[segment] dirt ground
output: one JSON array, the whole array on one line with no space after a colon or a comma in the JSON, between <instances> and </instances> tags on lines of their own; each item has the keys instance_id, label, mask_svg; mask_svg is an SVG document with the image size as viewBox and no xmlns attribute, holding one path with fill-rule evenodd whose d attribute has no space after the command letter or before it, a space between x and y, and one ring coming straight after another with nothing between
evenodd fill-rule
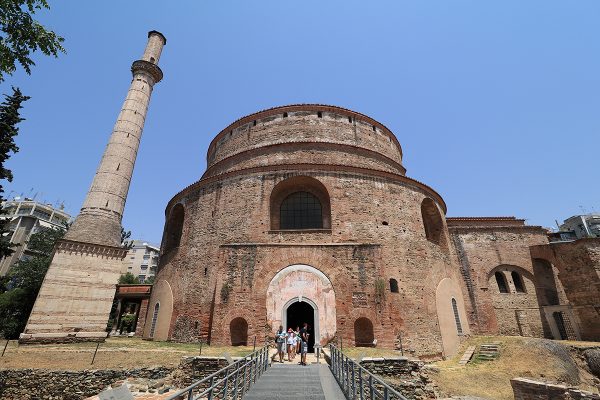
<instances>
[{"instance_id":1,"label":"dirt ground","mask_svg":"<svg viewBox=\"0 0 600 400\"><path fill-rule=\"evenodd\" d=\"M145 341L138 338L110 338L100 344L93 366L91 362L96 348L96 343L83 343L63 345L18 345L17 341L11 341L3 357L0 357L0 369L29 368L41 368L57 370L114 369L119 369L154 366L177 366L183 356L195 356L200 354L200 347L196 344L185 344ZM246 355L252 352L253 347L217 347L204 345L202 349L202 356L223 356L227 354L233 357ZM0 355L4 346L5 342L0 342Z\"/></svg>"},{"instance_id":2,"label":"dirt ground","mask_svg":"<svg viewBox=\"0 0 600 400\"><path fill-rule=\"evenodd\" d=\"M594 376L584 369L580 360L569 350L569 346L585 347L600 346L600 343L580 342L565 342L521 337L475 337L468 339L454 357L434 364L438 371L429 375L445 395L472 395L491 399L510 400L514 398L510 383L510 379L517 377L524 377L547 381L564 383L589 391L598 393L600 388L594 382ZM464 366L459 366L458 362L468 346L500 341L500 357L494 361L486 361L472 362Z\"/></svg>"}]
</instances>

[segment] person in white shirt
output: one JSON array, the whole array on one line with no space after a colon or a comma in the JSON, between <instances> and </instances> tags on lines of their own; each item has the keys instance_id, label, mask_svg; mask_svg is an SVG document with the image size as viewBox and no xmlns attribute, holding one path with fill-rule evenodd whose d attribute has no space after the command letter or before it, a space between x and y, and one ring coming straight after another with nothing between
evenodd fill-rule
<instances>
[{"instance_id":1,"label":"person in white shirt","mask_svg":"<svg viewBox=\"0 0 600 400\"><path fill-rule=\"evenodd\" d=\"M293 331L292 328L288 328L287 335L287 346L288 362L291 362L293 358L293 349L294 351L296 345L295 340L295 336Z\"/></svg>"}]
</instances>

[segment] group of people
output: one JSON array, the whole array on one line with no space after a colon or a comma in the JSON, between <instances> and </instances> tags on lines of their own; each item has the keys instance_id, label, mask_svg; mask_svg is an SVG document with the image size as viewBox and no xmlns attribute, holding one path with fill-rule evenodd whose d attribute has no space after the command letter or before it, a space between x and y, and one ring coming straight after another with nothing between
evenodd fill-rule
<instances>
[{"instance_id":1,"label":"group of people","mask_svg":"<svg viewBox=\"0 0 600 400\"><path fill-rule=\"evenodd\" d=\"M308 351L308 340L309 336L308 329L308 324L304 323L301 329L298 326L295 331L290 327L286 332L282 326L280 326L275 336L275 340L280 363L284 363L284 356L287 351L288 363L294 360L297 353L300 353L301 358L299 364L306 366L306 355Z\"/></svg>"}]
</instances>

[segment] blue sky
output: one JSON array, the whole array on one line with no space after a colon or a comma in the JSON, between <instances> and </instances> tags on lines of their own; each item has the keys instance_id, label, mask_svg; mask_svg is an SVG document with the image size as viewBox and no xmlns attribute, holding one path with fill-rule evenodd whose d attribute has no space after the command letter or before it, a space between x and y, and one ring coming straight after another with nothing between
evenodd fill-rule
<instances>
[{"instance_id":1,"label":"blue sky","mask_svg":"<svg viewBox=\"0 0 600 400\"><path fill-rule=\"evenodd\" d=\"M600 211L600 187L598 183L600 132L600 7L599 1L353 1L193 1L186 2L142 1L52 2L50 9L37 18L63 36L68 53L56 59L38 56L31 77L20 71L0 85L3 94L13 85L32 97L23 110L24 118L17 141L21 151L8 161L15 178L5 194L36 194L47 202L63 201L71 214L78 213L130 83L130 64L142 55L148 30L159 30L169 39L159 63L166 77L155 88L122 224L137 238L160 243L164 221L164 207L174 194L199 179L204 170L207 145L217 132L241 116L272 106L297 103L320 103L338 105L367 114L391 128L403 147L407 175L431 186L445 198L449 216L514 216L526 218L530 224L549 226L583 210Z\"/></svg>"}]
</instances>

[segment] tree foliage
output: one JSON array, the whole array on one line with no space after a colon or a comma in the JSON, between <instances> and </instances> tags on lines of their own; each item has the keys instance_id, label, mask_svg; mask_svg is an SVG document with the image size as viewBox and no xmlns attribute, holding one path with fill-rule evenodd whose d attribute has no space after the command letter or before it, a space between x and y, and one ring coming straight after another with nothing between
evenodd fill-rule
<instances>
[{"instance_id":1,"label":"tree foliage","mask_svg":"<svg viewBox=\"0 0 600 400\"><path fill-rule=\"evenodd\" d=\"M15 143L14 139L20 129L16 126L24 120L20 115L20 110L23 102L28 100L29 96L24 96L18 88L12 88L13 94L9 96L5 94L5 101L0 104L0 180L6 180L11 182L13 178L12 172L8 169L4 165L10 156L19 150ZM12 246L10 242L10 232L8 229L9 220L0 218L0 258L8 256L13 253ZM2 201L2 194L5 192L3 187L0 183L0 201ZM0 210L0 217L5 214L5 210Z\"/></svg>"},{"instance_id":2,"label":"tree foliage","mask_svg":"<svg viewBox=\"0 0 600 400\"><path fill-rule=\"evenodd\" d=\"M57 57L59 53L66 52L62 45L65 39L48 30L32 17L37 11L50 8L47 0L0 0L0 83L4 80L4 74L12 75L15 71L18 62L28 74L32 73L30 68L36 64L31 58L33 52L39 51L46 55Z\"/></svg>"},{"instance_id":3,"label":"tree foliage","mask_svg":"<svg viewBox=\"0 0 600 400\"><path fill-rule=\"evenodd\" d=\"M131 236L131 231L126 231L122 226L121 228L121 246L124 248L129 249L133 247L133 242L132 240L128 240Z\"/></svg>"},{"instance_id":4,"label":"tree foliage","mask_svg":"<svg viewBox=\"0 0 600 400\"><path fill-rule=\"evenodd\" d=\"M0 294L0 332L6 339L16 339L24 329L51 261L55 243L64 236L66 231L62 229L42 228L32 235L26 245L33 255L28 258L18 261L10 271Z\"/></svg>"},{"instance_id":5,"label":"tree foliage","mask_svg":"<svg viewBox=\"0 0 600 400\"><path fill-rule=\"evenodd\" d=\"M140 284L138 277L134 276L132 273L128 272L127 273L120 275L118 283L121 284Z\"/></svg>"}]
</instances>

